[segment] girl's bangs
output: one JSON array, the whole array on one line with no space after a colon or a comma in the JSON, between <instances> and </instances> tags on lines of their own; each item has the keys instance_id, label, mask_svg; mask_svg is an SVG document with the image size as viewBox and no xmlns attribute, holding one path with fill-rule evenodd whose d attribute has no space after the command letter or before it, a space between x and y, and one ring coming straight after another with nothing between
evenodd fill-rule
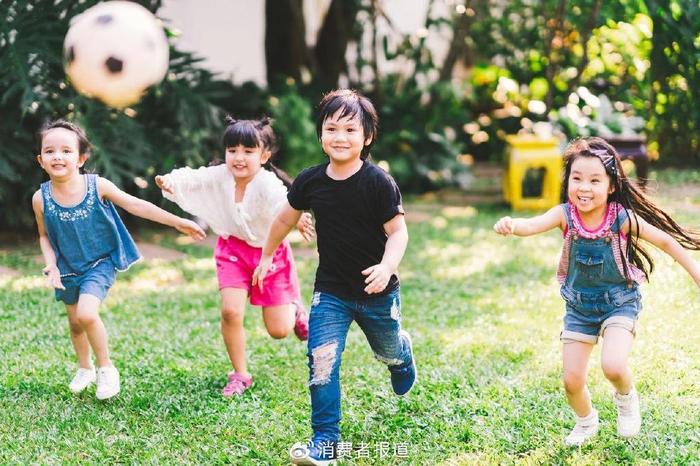
<instances>
[{"instance_id":1,"label":"girl's bangs","mask_svg":"<svg viewBox=\"0 0 700 466\"><path fill-rule=\"evenodd\" d=\"M251 148L261 147L262 143L258 129L254 127L254 125L248 122L237 122L228 127L225 132L223 138L223 144L224 148L240 146Z\"/></svg>"}]
</instances>

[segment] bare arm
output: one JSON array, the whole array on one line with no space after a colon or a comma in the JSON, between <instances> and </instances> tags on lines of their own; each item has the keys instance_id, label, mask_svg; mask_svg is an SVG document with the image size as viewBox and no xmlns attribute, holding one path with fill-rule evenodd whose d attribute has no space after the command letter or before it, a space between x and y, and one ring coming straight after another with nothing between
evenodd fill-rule
<instances>
[{"instance_id":1,"label":"bare arm","mask_svg":"<svg viewBox=\"0 0 700 466\"><path fill-rule=\"evenodd\" d=\"M392 275L396 273L405 252L408 242L408 233L403 214L398 214L383 225L384 230L388 236L383 256L381 262L362 271L363 275L367 276L365 282L367 285L364 290L366 293L371 294L382 292L388 284Z\"/></svg>"},{"instance_id":2,"label":"bare arm","mask_svg":"<svg viewBox=\"0 0 700 466\"><path fill-rule=\"evenodd\" d=\"M494 230L499 234L505 236L511 235L524 236L529 236L545 232L558 227L563 230L565 227L565 216L561 206L557 205L541 215L530 218L512 218L508 216L501 218L494 226Z\"/></svg>"},{"instance_id":3,"label":"bare arm","mask_svg":"<svg viewBox=\"0 0 700 466\"><path fill-rule=\"evenodd\" d=\"M121 207L133 215L173 227L197 240L201 240L206 236L203 230L195 222L177 216L164 210L149 202L128 194L117 187L110 181L103 178L98 178L98 190L101 196L106 199Z\"/></svg>"},{"instance_id":4,"label":"bare arm","mask_svg":"<svg viewBox=\"0 0 700 466\"><path fill-rule=\"evenodd\" d=\"M60 272L57 266L57 262L55 252L52 247L45 228L43 216L43 200L40 191L36 191L32 198L32 204L38 229L40 249L46 265L42 271L47 277L49 285L54 288L65 289L60 279Z\"/></svg>"},{"instance_id":5,"label":"bare arm","mask_svg":"<svg viewBox=\"0 0 700 466\"><path fill-rule=\"evenodd\" d=\"M639 237L660 249L670 256L685 269L700 288L700 268L691 257L687 250L682 247L671 235L648 223L642 219L636 216L631 216L623 227L623 231L627 228L633 235L639 233Z\"/></svg>"},{"instance_id":6,"label":"bare arm","mask_svg":"<svg viewBox=\"0 0 700 466\"><path fill-rule=\"evenodd\" d=\"M254 272L252 279L252 286L258 285L261 290L263 289L263 282L265 277L272 262L274 252L288 234L297 224L301 218L302 212L293 208L286 200L279 212L273 221L269 229L265 243L262 250L262 255L259 263Z\"/></svg>"}]
</instances>

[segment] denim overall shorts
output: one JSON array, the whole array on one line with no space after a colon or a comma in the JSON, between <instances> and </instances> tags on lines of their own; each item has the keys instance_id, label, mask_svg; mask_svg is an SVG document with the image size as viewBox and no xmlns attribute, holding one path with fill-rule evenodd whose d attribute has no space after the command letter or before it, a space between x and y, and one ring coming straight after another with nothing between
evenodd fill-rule
<instances>
[{"instance_id":1,"label":"denim overall shorts","mask_svg":"<svg viewBox=\"0 0 700 466\"><path fill-rule=\"evenodd\" d=\"M570 232L569 258L566 278L560 289L561 295L566 303L566 311L561 339L564 343L577 341L595 344L607 327L618 327L626 329L634 335L639 314L642 310L641 297L637 283L626 278L621 272L616 261L613 248L616 242L614 237L628 215L623 209L601 238L586 239L575 230L569 210L569 204L564 205Z\"/></svg>"}]
</instances>

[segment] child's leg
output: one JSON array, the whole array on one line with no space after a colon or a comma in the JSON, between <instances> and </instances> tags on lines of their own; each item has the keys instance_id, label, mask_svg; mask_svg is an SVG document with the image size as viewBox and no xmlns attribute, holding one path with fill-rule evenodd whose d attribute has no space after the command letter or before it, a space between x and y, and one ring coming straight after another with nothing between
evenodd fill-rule
<instances>
[{"instance_id":1,"label":"child's leg","mask_svg":"<svg viewBox=\"0 0 700 466\"><path fill-rule=\"evenodd\" d=\"M236 372L244 376L250 376L247 369L246 354L245 350L246 342L246 337L243 325L243 321L247 296L247 290L239 288L228 287L220 289L222 302L221 313L221 332L231 364Z\"/></svg>"},{"instance_id":2,"label":"child's leg","mask_svg":"<svg viewBox=\"0 0 700 466\"><path fill-rule=\"evenodd\" d=\"M400 322L400 298L399 291L397 290L384 296L372 298L362 310L356 314L356 321L363 331L377 359L390 367L404 365L412 363L412 357L406 342L400 338L401 327Z\"/></svg>"},{"instance_id":3,"label":"child's leg","mask_svg":"<svg viewBox=\"0 0 700 466\"><path fill-rule=\"evenodd\" d=\"M577 416L582 417L588 416L592 411L592 406L589 392L586 384L588 368L588 362L593 348L593 344L576 341L566 341L563 346L563 375L564 385L568 401Z\"/></svg>"},{"instance_id":4,"label":"child's leg","mask_svg":"<svg viewBox=\"0 0 700 466\"><path fill-rule=\"evenodd\" d=\"M302 324L306 335L299 336L303 340L308 333L308 318L300 304L300 295L298 278L290 244L285 240L275 252L272 266L273 270L265 277L265 286L263 290L253 286L250 291L250 300L252 305L259 305L263 307L263 318L269 335L278 339L284 338L294 329L298 336L300 330L298 326ZM259 261L259 255L256 253L255 264ZM303 311L298 315L298 310Z\"/></svg>"},{"instance_id":5,"label":"child's leg","mask_svg":"<svg viewBox=\"0 0 700 466\"><path fill-rule=\"evenodd\" d=\"M66 305L66 307L69 323L70 336L72 344L78 360L80 368L90 369L92 368L92 364L90 360L90 345L87 334L77 318L77 304Z\"/></svg>"},{"instance_id":6,"label":"child's leg","mask_svg":"<svg viewBox=\"0 0 700 466\"><path fill-rule=\"evenodd\" d=\"M342 353L344 349L349 327L353 320L350 309L350 305L345 301L330 294L316 292L313 299L309 321L308 359L309 371L309 386L311 398L313 438L314 442L322 442L327 441L334 442L339 440L339 424L341 417L341 395L339 378Z\"/></svg>"},{"instance_id":7,"label":"child's leg","mask_svg":"<svg viewBox=\"0 0 700 466\"><path fill-rule=\"evenodd\" d=\"M631 350L634 336L629 330L619 327L609 326L605 328L601 356L601 363L602 369L606 377L613 385L619 394L629 394L633 386L633 380L632 375L627 363L629 354Z\"/></svg>"},{"instance_id":8,"label":"child's leg","mask_svg":"<svg viewBox=\"0 0 700 466\"><path fill-rule=\"evenodd\" d=\"M88 339L96 358L98 367L108 367L112 365L111 361L109 357L107 332L98 312L101 301L98 297L90 294L81 294L77 304L76 316L78 321L86 333Z\"/></svg>"},{"instance_id":9,"label":"child's leg","mask_svg":"<svg viewBox=\"0 0 700 466\"><path fill-rule=\"evenodd\" d=\"M625 438L633 437L639 433L641 426L641 416L638 396L633 385L633 378L627 363L633 340L634 322L626 322L621 319L614 323L608 323L603 332L604 340L601 358L601 364L605 375L615 387L616 393L612 396L618 412L617 423L617 431L619 435Z\"/></svg>"},{"instance_id":10,"label":"child's leg","mask_svg":"<svg viewBox=\"0 0 700 466\"><path fill-rule=\"evenodd\" d=\"M263 307L263 319L269 335L276 339L281 339L286 337L292 330L295 324L295 317L296 305L291 303L277 306L267 306Z\"/></svg>"}]
</instances>

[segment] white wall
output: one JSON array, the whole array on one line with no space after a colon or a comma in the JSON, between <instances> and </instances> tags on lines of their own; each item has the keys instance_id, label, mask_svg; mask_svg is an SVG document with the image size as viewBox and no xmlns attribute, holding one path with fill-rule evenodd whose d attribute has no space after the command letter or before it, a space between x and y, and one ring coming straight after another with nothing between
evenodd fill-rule
<instances>
[{"instance_id":1,"label":"white wall","mask_svg":"<svg viewBox=\"0 0 700 466\"><path fill-rule=\"evenodd\" d=\"M260 85L265 85L264 18L265 0L165 0L157 15L165 21L167 25L180 32L180 36L176 39L178 49L191 52L205 59L204 65L207 69L219 73L239 84L250 79ZM385 0L383 4L387 15L391 20L395 28L404 33L414 32L422 26L425 20L428 0ZM312 44L331 0L304 0L304 10L308 43Z\"/></svg>"},{"instance_id":2,"label":"white wall","mask_svg":"<svg viewBox=\"0 0 700 466\"><path fill-rule=\"evenodd\" d=\"M166 24L180 32L180 36L175 40L179 50L192 52L205 59L204 66L211 71L220 73L238 83L251 80L261 85L265 85L264 20L264 0L165 0L157 15L162 18Z\"/></svg>"}]
</instances>

